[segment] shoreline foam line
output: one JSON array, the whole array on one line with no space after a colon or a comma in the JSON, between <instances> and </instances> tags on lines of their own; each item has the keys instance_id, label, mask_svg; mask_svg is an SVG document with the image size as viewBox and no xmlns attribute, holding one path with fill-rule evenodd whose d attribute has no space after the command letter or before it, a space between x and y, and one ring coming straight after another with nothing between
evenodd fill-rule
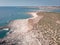
<instances>
[{"instance_id":1,"label":"shoreline foam line","mask_svg":"<svg viewBox=\"0 0 60 45\"><path fill-rule=\"evenodd\" d=\"M26 18L28 19L32 19L38 17L37 12L29 12L27 13L33 16L30 18Z\"/></svg>"}]
</instances>

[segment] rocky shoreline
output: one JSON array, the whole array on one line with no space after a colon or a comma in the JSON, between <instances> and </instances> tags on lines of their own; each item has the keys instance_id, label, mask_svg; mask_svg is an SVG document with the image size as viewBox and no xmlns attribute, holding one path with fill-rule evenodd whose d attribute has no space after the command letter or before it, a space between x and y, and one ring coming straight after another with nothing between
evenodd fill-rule
<instances>
[{"instance_id":1,"label":"rocky shoreline","mask_svg":"<svg viewBox=\"0 0 60 45\"><path fill-rule=\"evenodd\" d=\"M60 36L57 34L60 34L59 32L60 28L59 30L60 26L60 19L59 21L60 17L60 13L46 12L30 12L27 14L31 14L33 17L27 19L17 20L12 21L14 22L11 21L8 26L10 27L10 31L8 32L6 37L3 39L1 41L0 45L59 45L60 44L58 39L60 38L56 38ZM57 23L57 21L58 21L58 22Z\"/></svg>"},{"instance_id":2,"label":"rocky shoreline","mask_svg":"<svg viewBox=\"0 0 60 45\"><path fill-rule=\"evenodd\" d=\"M28 33L32 33L33 34L32 30L33 30L33 27L44 16L38 17L36 12L29 12L28 14L31 14L34 17L28 18L28 19L22 19L22 20L14 20L14 21L12 21L8 24L8 27L10 27L10 31L7 33L7 36L3 40L5 40L6 41L6 44L4 43L4 45L12 45L12 44L16 43L17 45L32 45L31 43L33 43L33 45L37 45L38 44L38 45L42 45L39 42L36 43L36 41L35 41L36 39L34 39L31 37L32 35ZM13 40L19 40L19 42ZM21 38L23 38L22 41L21 41ZM29 42L29 44L27 43L26 42ZM28 36L27 38L26 36ZM10 42L9 44L8 42ZM13 41L13 43L12 42ZM23 43L23 42L25 42ZM29 35L28 34L29 34ZM34 35L33 35L34 36ZM23 36L23 37L22 36ZM24 40L23 40L24 39ZM25 40L26 39L26 40ZM32 40L31 39L32 39ZM21 42L20 42L21 41ZM22 44L21 44L22 43ZM35 43L36 43L36 44Z\"/></svg>"}]
</instances>

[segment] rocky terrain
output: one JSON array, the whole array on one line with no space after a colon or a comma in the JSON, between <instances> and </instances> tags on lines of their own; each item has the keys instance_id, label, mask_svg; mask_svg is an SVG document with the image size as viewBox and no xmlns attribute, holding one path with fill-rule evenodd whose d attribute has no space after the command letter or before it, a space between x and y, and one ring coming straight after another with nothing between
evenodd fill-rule
<instances>
[{"instance_id":1,"label":"rocky terrain","mask_svg":"<svg viewBox=\"0 0 60 45\"><path fill-rule=\"evenodd\" d=\"M6 37L0 40L0 45L60 45L60 13L48 12L40 12L36 13L38 12L34 12L32 13L28 13L30 14L34 17L26 19L20 20L15 20L10 22L8 26L10 27L10 31L8 32Z\"/></svg>"},{"instance_id":2,"label":"rocky terrain","mask_svg":"<svg viewBox=\"0 0 60 45\"><path fill-rule=\"evenodd\" d=\"M43 34L44 39L49 40L49 45L60 45L60 13L48 12L42 12L38 13L39 17L40 15L44 15L44 18L38 22L38 26L37 24L38 28L37 29L41 31Z\"/></svg>"}]
</instances>

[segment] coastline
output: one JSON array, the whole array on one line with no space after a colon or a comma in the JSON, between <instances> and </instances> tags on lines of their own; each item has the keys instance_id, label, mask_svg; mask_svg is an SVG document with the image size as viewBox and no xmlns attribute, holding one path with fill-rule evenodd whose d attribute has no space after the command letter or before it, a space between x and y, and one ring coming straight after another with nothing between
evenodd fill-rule
<instances>
[{"instance_id":1,"label":"coastline","mask_svg":"<svg viewBox=\"0 0 60 45\"><path fill-rule=\"evenodd\" d=\"M5 40L9 42L10 41L10 43L12 43L12 40L15 40L15 38L18 38L16 39L17 41L18 39L21 40L20 38L24 38L24 40L22 39L22 40L24 43L21 43L25 45L24 43L26 43L27 44L26 41L28 41L30 45L32 44L30 42L32 42L33 43L33 45L35 45L36 44L37 45L38 44L38 45L41 45L41 42L38 41L37 39L31 37L36 35L34 35L35 32L32 31L36 31L33 28L34 25L37 24L37 22L39 22L40 19L44 17L42 16L41 17L37 15L37 13L34 12L32 12L31 13L29 12L29 14L31 14L33 17L30 18L27 18L27 19L21 19L21 20L18 19L18 20L15 20L11 22L8 26L10 27L10 31L7 33L7 37L4 38L3 40ZM20 42L18 43L18 45L21 45L19 44ZM31 39L33 39L32 41ZM42 35L42 34L39 34ZM22 37L22 36L24 36ZM19 37L21 37L19 38ZM11 40L11 39L13 39ZM40 17L40 18L39 17ZM14 41L15 42L15 41Z\"/></svg>"},{"instance_id":2,"label":"coastline","mask_svg":"<svg viewBox=\"0 0 60 45\"><path fill-rule=\"evenodd\" d=\"M37 14L37 12L29 12L25 14L30 14L32 17L25 19L18 19L10 21L6 26L0 27L0 29L4 29L9 28L11 27L9 25L15 21L19 21L18 22L21 20L26 20L33 19L37 17L38 17Z\"/></svg>"},{"instance_id":3,"label":"coastline","mask_svg":"<svg viewBox=\"0 0 60 45\"><path fill-rule=\"evenodd\" d=\"M32 17L25 19L19 19L10 21L8 25L5 27L5 26L1 28L3 29L12 30L13 32L14 28L17 28L17 30L22 30L19 32L24 33L25 33L33 29L33 25L39 22L40 19L44 17L42 16L38 16L37 13L39 12L27 12L28 15L29 13ZM25 31L25 29L26 29L26 30Z\"/></svg>"},{"instance_id":4,"label":"coastline","mask_svg":"<svg viewBox=\"0 0 60 45\"><path fill-rule=\"evenodd\" d=\"M57 45L56 41L58 41L58 40L56 40L56 38L57 36L59 36L59 35L57 35L59 32L56 32L58 28L59 29L58 31L60 30L59 28L60 28L59 24L60 25L60 20L59 21L60 17L59 16L60 16L60 13L53 13L53 12L28 12L28 14L30 14L32 17L27 19L18 19L18 20L15 20L10 22L11 24L7 25L10 26L10 31L7 33L7 37L4 38L4 39L1 40L5 40L7 43L10 42L12 44L12 42L15 43L15 41L14 40L19 40L19 43L16 41L18 43L18 45L20 45L21 42L20 42L22 37L22 42L23 42L27 44L26 42L28 41L30 45L32 44L30 42L32 42L34 45L42 45L43 44L43 45L49 45L50 43L49 41L51 41L53 43L53 45ZM26 45L22 43L23 45ZM49 38L48 35L49 35ZM32 41L33 38L33 41ZM52 34L54 34L52 35ZM55 35L53 36L53 35ZM40 38L38 39L38 38ZM54 38L52 39L52 38ZM39 40L41 40L39 41ZM41 19L41 20L40 19ZM55 33L54 33L55 32ZM57 36L56 36L57 35ZM56 36L56 37L55 36ZM36 38L37 37L37 38ZM50 37L51 37L51 38ZM54 39L55 39L55 40ZM13 41L12 40L13 40ZM2 41L3 42L3 41ZM58 42L59 43L59 42Z\"/></svg>"},{"instance_id":5,"label":"coastline","mask_svg":"<svg viewBox=\"0 0 60 45\"><path fill-rule=\"evenodd\" d=\"M39 17L37 14L37 12L30 12L26 13L32 15L32 17L31 18L23 19L19 19L11 21L8 25L12 31L12 28L19 28L17 29L22 31L19 31L25 33L33 29L33 25L37 23L43 16ZM19 24L20 24L20 25L19 26ZM25 29L26 29L26 30L25 31Z\"/></svg>"}]
</instances>

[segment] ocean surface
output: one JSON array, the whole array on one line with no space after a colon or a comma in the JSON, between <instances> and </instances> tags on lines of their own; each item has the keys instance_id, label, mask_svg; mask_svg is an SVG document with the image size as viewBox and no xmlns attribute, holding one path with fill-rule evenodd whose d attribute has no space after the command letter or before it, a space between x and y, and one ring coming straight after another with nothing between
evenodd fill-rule
<instances>
[{"instance_id":1,"label":"ocean surface","mask_svg":"<svg viewBox=\"0 0 60 45\"><path fill-rule=\"evenodd\" d=\"M60 12L60 9L56 10L45 10L37 8L29 7L0 7L0 26L4 26L8 24L11 20L22 19L24 19L32 17L31 15L27 14L27 12L32 12L40 10L40 11L53 12ZM6 31L8 30L0 30L0 38L2 38L7 35L5 34L10 30Z\"/></svg>"}]
</instances>

